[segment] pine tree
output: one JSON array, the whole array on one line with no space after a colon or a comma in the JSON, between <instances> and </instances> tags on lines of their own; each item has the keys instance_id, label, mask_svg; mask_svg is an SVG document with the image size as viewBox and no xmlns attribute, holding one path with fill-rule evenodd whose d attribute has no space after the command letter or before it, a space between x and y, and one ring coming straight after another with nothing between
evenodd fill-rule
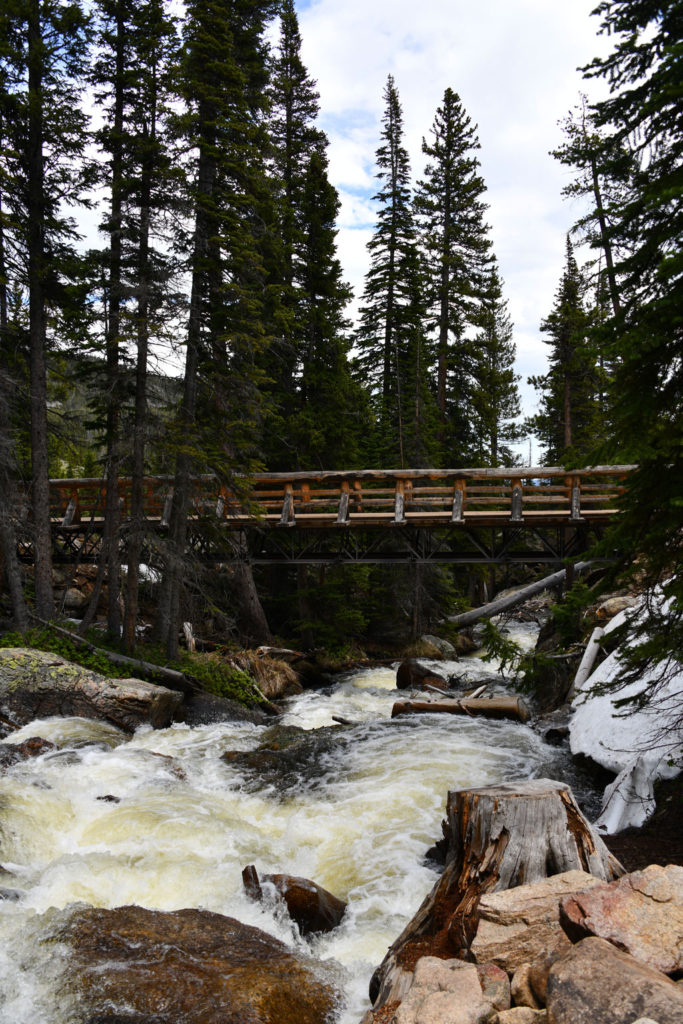
<instances>
[{"instance_id":1,"label":"pine tree","mask_svg":"<svg viewBox=\"0 0 683 1024\"><path fill-rule=\"evenodd\" d=\"M424 313L421 276L413 215L408 154L403 143L403 119L398 93L390 74L384 93L386 106L383 118L382 143L377 151L377 178L384 184L374 199L380 204L376 230L368 245L371 263L366 278L357 342L360 353L357 367L370 391L377 419L377 458L381 464L422 465L431 460L433 441L430 426L432 400L427 383L432 359L423 331Z\"/></svg>"},{"instance_id":2,"label":"pine tree","mask_svg":"<svg viewBox=\"0 0 683 1024\"><path fill-rule=\"evenodd\" d=\"M552 310L540 327L548 336L545 340L550 347L549 366L547 375L531 377L528 381L540 392L540 411L532 418L531 426L544 447L544 459L548 465L562 465L571 460L582 460L595 443L599 408L597 400L598 385L594 351L588 340L589 321L584 302L584 284L573 251L571 241L567 237L565 265Z\"/></svg>"},{"instance_id":3,"label":"pine tree","mask_svg":"<svg viewBox=\"0 0 683 1024\"><path fill-rule=\"evenodd\" d=\"M442 106L438 108L431 131L432 141L423 140L422 151L429 158L424 179L418 185L415 204L419 216L421 249L424 255L429 326L435 337L437 360L437 384L441 447L443 452L467 464L473 449L473 416L472 399L475 375L476 354L472 339L472 327L477 323L488 280L490 242L485 221L485 184L479 172L479 162L475 154L479 146L476 130L457 95L449 88L445 91Z\"/></svg>"},{"instance_id":4,"label":"pine tree","mask_svg":"<svg viewBox=\"0 0 683 1024\"><path fill-rule=\"evenodd\" d=\"M520 398L517 383L520 377L514 372L515 350L512 324L503 295L502 283L495 263L490 270L488 283L478 317L479 331L475 339L475 383L472 402L478 440L477 463L493 466L513 464L514 458L509 444L521 438L521 428L514 422L520 414Z\"/></svg>"},{"instance_id":5,"label":"pine tree","mask_svg":"<svg viewBox=\"0 0 683 1024\"><path fill-rule=\"evenodd\" d=\"M75 227L61 206L66 196L71 207L78 203L88 182L87 164L82 158L88 140L87 121L80 102L87 43L87 19L79 2L57 3L52 0L7 0L0 13L2 104L5 215L11 225L14 245L21 258L15 265L15 287L26 293L28 308L31 476L36 614L46 619L54 615L50 522L47 399L47 356L50 339L49 323L61 321L71 298L66 286L75 263L71 250Z\"/></svg>"}]
</instances>

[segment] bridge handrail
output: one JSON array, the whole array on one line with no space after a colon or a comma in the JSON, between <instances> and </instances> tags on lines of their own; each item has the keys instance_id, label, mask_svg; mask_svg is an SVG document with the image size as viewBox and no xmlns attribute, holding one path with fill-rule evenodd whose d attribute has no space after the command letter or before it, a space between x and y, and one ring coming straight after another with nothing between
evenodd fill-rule
<instances>
[{"instance_id":1,"label":"bridge handrail","mask_svg":"<svg viewBox=\"0 0 683 1024\"><path fill-rule=\"evenodd\" d=\"M608 512L623 488L623 479L637 467L630 465L573 468L513 466L443 469L341 470L262 473L236 477L233 488L221 483L213 475L194 477L193 515L209 515L227 522L273 520L284 526L294 525L298 515L326 517L326 524L347 525L355 518L390 518L392 523L403 523L419 516L445 519L455 523L463 522L465 514L499 514L508 512L511 521L518 521L528 512L564 515L571 520L578 520L586 510ZM102 478L64 478L51 480L53 518L66 527L80 522L84 518L102 518L107 486ZM174 478L169 475L145 477L145 514L163 523L168 521ZM123 517L127 516L132 482L130 476L118 479Z\"/></svg>"}]
</instances>

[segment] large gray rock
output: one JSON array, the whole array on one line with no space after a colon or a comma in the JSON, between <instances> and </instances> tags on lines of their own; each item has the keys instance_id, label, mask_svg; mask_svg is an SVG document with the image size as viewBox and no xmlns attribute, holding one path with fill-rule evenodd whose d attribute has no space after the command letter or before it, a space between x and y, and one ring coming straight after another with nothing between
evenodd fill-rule
<instances>
[{"instance_id":1,"label":"large gray rock","mask_svg":"<svg viewBox=\"0 0 683 1024\"><path fill-rule=\"evenodd\" d=\"M560 923L572 942L592 935L608 940L637 959L667 974L683 968L683 867L676 865L667 866L651 865L644 870L631 873L616 881L564 899L560 911Z\"/></svg>"},{"instance_id":2,"label":"large gray rock","mask_svg":"<svg viewBox=\"0 0 683 1024\"><path fill-rule=\"evenodd\" d=\"M76 997L75 1008L67 1018L71 1024L124 1021L128 1024L157 1024L162 1021L186 1024L318 1024L331 1018L339 997L334 988L314 973L310 964L275 938L255 928L215 913L193 909L165 912L130 906L107 910L80 905L45 914L43 942L63 944L66 949L54 983L56 1006Z\"/></svg>"},{"instance_id":3,"label":"large gray rock","mask_svg":"<svg viewBox=\"0 0 683 1024\"><path fill-rule=\"evenodd\" d=\"M603 884L601 880L583 871L574 870L551 876L538 882L484 895L479 902L479 923L470 950L477 963L491 961L511 974L522 964L529 963L550 952L569 945L559 922L559 906L562 898Z\"/></svg>"},{"instance_id":4,"label":"large gray rock","mask_svg":"<svg viewBox=\"0 0 683 1024\"><path fill-rule=\"evenodd\" d=\"M31 649L9 648L0 651L0 711L18 725L24 725L38 718L57 716L75 716L108 721L130 733L141 724L149 724L158 729L170 724L183 697L181 693L133 678L111 679L70 662L57 655Z\"/></svg>"},{"instance_id":5,"label":"large gray rock","mask_svg":"<svg viewBox=\"0 0 683 1024\"><path fill-rule=\"evenodd\" d=\"M611 943L599 938L587 938L578 943L553 965L549 974L547 997L547 1024L632 1024L637 1018L651 1018L661 1024L679 1024L683 1019L683 990L666 976L614 947Z\"/></svg>"}]
</instances>

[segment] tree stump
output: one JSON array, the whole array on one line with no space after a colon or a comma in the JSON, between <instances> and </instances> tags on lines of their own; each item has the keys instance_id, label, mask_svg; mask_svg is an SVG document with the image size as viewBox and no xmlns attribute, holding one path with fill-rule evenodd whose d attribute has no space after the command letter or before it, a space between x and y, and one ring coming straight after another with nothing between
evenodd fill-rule
<instances>
[{"instance_id":1,"label":"tree stump","mask_svg":"<svg viewBox=\"0 0 683 1024\"><path fill-rule=\"evenodd\" d=\"M552 875L575 869L582 870L608 882L625 872L582 815L568 786L552 780L531 780L477 789L448 792L446 829L448 844L444 873L406 928L392 945L373 978L370 993L373 1003L382 1004L391 996L393 986L424 955L469 959L469 947L476 931L480 898L485 894L539 881Z\"/></svg>"}]
</instances>

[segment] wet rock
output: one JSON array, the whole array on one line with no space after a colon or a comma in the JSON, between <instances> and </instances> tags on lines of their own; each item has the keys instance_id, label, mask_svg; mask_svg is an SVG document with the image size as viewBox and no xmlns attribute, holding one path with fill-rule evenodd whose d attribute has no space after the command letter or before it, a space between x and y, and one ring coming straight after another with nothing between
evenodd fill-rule
<instances>
[{"instance_id":1,"label":"wet rock","mask_svg":"<svg viewBox=\"0 0 683 1024\"><path fill-rule=\"evenodd\" d=\"M425 634L419 639L437 649L445 658L450 659L456 657L456 647L449 641L429 634Z\"/></svg>"},{"instance_id":2,"label":"wet rock","mask_svg":"<svg viewBox=\"0 0 683 1024\"><path fill-rule=\"evenodd\" d=\"M258 708L248 708L235 701L208 693L203 692L194 694L187 702L182 705L177 717L192 727L228 721L241 721L262 724L268 720L268 715Z\"/></svg>"},{"instance_id":3,"label":"wet rock","mask_svg":"<svg viewBox=\"0 0 683 1024\"><path fill-rule=\"evenodd\" d=\"M479 902L479 923L470 949L476 962L491 961L509 973L514 972L522 963L530 963L551 951L568 947L569 943L560 926L559 917L559 905L562 898L603 884L601 880L583 871L573 870L545 878L538 882L484 895Z\"/></svg>"},{"instance_id":4,"label":"wet rock","mask_svg":"<svg viewBox=\"0 0 683 1024\"><path fill-rule=\"evenodd\" d=\"M560 908L560 923L572 942L591 936L596 936L607 940L646 964L665 973L671 973L683 969L683 867L676 865L666 866L652 865L642 871L633 872L616 881L564 899Z\"/></svg>"},{"instance_id":5,"label":"wet rock","mask_svg":"<svg viewBox=\"0 0 683 1024\"><path fill-rule=\"evenodd\" d=\"M32 758L49 751L57 749L54 743L39 737L32 737L19 744L10 744L0 743L0 773L4 770L19 762Z\"/></svg>"},{"instance_id":6,"label":"wet rock","mask_svg":"<svg viewBox=\"0 0 683 1024\"><path fill-rule=\"evenodd\" d=\"M599 938L587 938L574 945L551 969L548 980L547 1011L548 1024L630 1024L638 1018L650 1017L660 1024L679 1024L683 1017L683 990L663 974L614 947L611 943Z\"/></svg>"},{"instance_id":7,"label":"wet rock","mask_svg":"<svg viewBox=\"0 0 683 1024\"><path fill-rule=\"evenodd\" d=\"M266 933L219 914L191 909L164 913L130 905L110 910L80 906L53 913L50 937L70 946L63 985L70 993L78 993L78 1015L68 1017L72 1024L91 1024L95 1021L124 1021L128 1024L181 1021L185 1024L318 1024L331 1017L338 997L333 987L315 974L309 962Z\"/></svg>"},{"instance_id":8,"label":"wet rock","mask_svg":"<svg viewBox=\"0 0 683 1024\"><path fill-rule=\"evenodd\" d=\"M305 786L310 790L324 785L326 762L333 756L343 753L351 742L352 735L348 727L338 725L311 730L306 730L296 727L275 725L264 734L261 744L253 751L227 751L221 755L221 759L244 773L243 787L248 791L254 791L269 785L284 795L294 786Z\"/></svg>"},{"instance_id":9,"label":"wet rock","mask_svg":"<svg viewBox=\"0 0 683 1024\"><path fill-rule=\"evenodd\" d=\"M470 630L458 633L455 642L455 649L458 656L462 656L472 653L481 647L481 643L475 637Z\"/></svg>"},{"instance_id":10,"label":"wet rock","mask_svg":"<svg viewBox=\"0 0 683 1024\"><path fill-rule=\"evenodd\" d=\"M12 889L13 888L0 887L0 901L15 902L20 900L23 894L20 890Z\"/></svg>"},{"instance_id":11,"label":"wet rock","mask_svg":"<svg viewBox=\"0 0 683 1024\"><path fill-rule=\"evenodd\" d=\"M449 687L448 681L442 676L433 672L430 668L423 665L416 659L411 658L404 661L400 664L397 672L396 685L398 689L424 689L425 685L432 686L440 690L447 691Z\"/></svg>"},{"instance_id":12,"label":"wet rock","mask_svg":"<svg viewBox=\"0 0 683 1024\"><path fill-rule=\"evenodd\" d=\"M111 679L86 669L54 654L29 649L9 648L0 651L0 709L23 725L37 718L56 716L75 716L108 721L130 733L142 724L150 724L157 728L169 726L182 699L182 694L157 685L135 679Z\"/></svg>"},{"instance_id":13,"label":"wet rock","mask_svg":"<svg viewBox=\"0 0 683 1024\"><path fill-rule=\"evenodd\" d=\"M598 622L602 623L610 620L619 613L635 606L638 602L638 598L634 595L613 595L603 600L597 607L595 611L595 617Z\"/></svg>"},{"instance_id":14,"label":"wet rock","mask_svg":"<svg viewBox=\"0 0 683 1024\"><path fill-rule=\"evenodd\" d=\"M281 896L293 921L297 924L302 935L320 932L329 932L339 925L345 913L347 904L322 887L307 879L285 874L267 874L260 877L252 864L243 869L242 874L245 890L252 899L259 900L263 898L263 885L272 885L277 893Z\"/></svg>"}]
</instances>

